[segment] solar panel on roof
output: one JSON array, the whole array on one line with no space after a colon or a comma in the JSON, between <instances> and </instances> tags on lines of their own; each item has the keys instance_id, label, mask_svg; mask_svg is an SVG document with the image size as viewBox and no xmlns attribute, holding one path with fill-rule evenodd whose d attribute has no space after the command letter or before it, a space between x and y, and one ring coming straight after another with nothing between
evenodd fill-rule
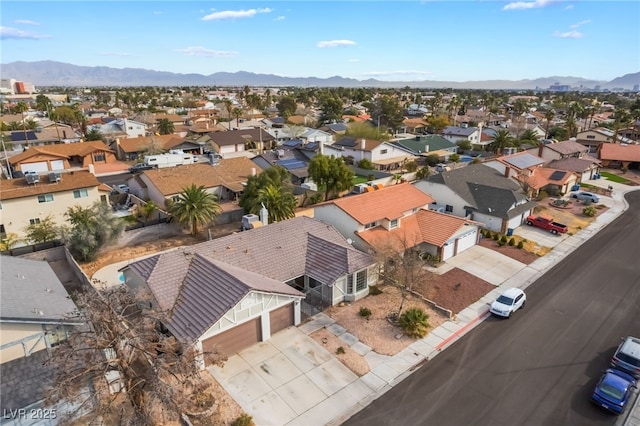
<instances>
[{"instance_id":1,"label":"solar panel on roof","mask_svg":"<svg viewBox=\"0 0 640 426\"><path fill-rule=\"evenodd\" d=\"M562 180L567 173L566 171L554 171L550 177L550 181L551 180L559 181Z\"/></svg>"},{"instance_id":2,"label":"solar panel on roof","mask_svg":"<svg viewBox=\"0 0 640 426\"><path fill-rule=\"evenodd\" d=\"M287 170L300 168L304 168L306 167L306 163L302 161L295 159L292 159L288 160L281 160L276 163L278 165L285 167Z\"/></svg>"},{"instance_id":3,"label":"solar panel on roof","mask_svg":"<svg viewBox=\"0 0 640 426\"><path fill-rule=\"evenodd\" d=\"M11 135L11 140L13 141L32 140L36 140L37 138L34 131L27 131L26 134L26 139L25 136L25 132L20 131L18 132L12 132Z\"/></svg>"},{"instance_id":4,"label":"solar panel on roof","mask_svg":"<svg viewBox=\"0 0 640 426\"><path fill-rule=\"evenodd\" d=\"M288 140L283 143L284 146L291 147L295 147L299 145L300 143L300 141L296 140Z\"/></svg>"}]
</instances>

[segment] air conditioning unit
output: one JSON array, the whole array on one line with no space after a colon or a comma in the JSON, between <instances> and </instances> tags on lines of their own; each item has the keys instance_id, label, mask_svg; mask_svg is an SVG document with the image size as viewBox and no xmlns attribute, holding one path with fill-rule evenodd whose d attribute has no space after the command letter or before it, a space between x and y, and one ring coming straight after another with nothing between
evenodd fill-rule
<instances>
[{"instance_id":1,"label":"air conditioning unit","mask_svg":"<svg viewBox=\"0 0 640 426\"><path fill-rule=\"evenodd\" d=\"M25 174L24 175L28 184L32 184L39 183L39 176L37 172L33 171L27 171L23 173Z\"/></svg>"},{"instance_id":2,"label":"air conditioning unit","mask_svg":"<svg viewBox=\"0 0 640 426\"><path fill-rule=\"evenodd\" d=\"M57 171L52 171L48 173L49 180L51 183L56 182L56 183L61 181L61 172Z\"/></svg>"}]
</instances>

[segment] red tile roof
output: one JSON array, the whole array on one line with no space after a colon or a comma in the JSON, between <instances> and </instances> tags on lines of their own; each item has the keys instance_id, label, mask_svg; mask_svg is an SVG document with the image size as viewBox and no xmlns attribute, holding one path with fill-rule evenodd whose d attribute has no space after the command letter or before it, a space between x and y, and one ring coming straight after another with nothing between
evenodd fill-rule
<instances>
[{"instance_id":1,"label":"red tile roof","mask_svg":"<svg viewBox=\"0 0 640 426\"><path fill-rule=\"evenodd\" d=\"M414 247L421 243L427 243L439 247L441 247L459 231L466 224L473 224L474 222L456 216L425 209L421 209L415 214L402 218L399 227L389 231L382 227L378 227L358 233L358 236L375 248L378 244L391 244L396 250L400 250Z\"/></svg>"},{"instance_id":2,"label":"red tile roof","mask_svg":"<svg viewBox=\"0 0 640 426\"><path fill-rule=\"evenodd\" d=\"M401 218L405 212L417 208L422 208L435 200L430 196L421 191L409 183L394 185L371 192L337 199L327 202L334 204L363 225L384 219L391 220Z\"/></svg>"},{"instance_id":3,"label":"red tile roof","mask_svg":"<svg viewBox=\"0 0 640 426\"><path fill-rule=\"evenodd\" d=\"M640 162L640 145L612 144L614 143L603 143L600 147L599 158L602 160L610 160L623 161Z\"/></svg>"}]
</instances>

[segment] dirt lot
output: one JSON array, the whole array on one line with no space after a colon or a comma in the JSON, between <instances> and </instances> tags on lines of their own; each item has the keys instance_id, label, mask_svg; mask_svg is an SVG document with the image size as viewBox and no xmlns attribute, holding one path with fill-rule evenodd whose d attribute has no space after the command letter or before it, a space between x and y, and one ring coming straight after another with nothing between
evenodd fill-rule
<instances>
[{"instance_id":1,"label":"dirt lot","mask_svg":"<svg viewBox=\"0 0 640 426\"><path fill-rule=\"evenodd\" d=\"M479 245L496 251L513 259L528 265L534 261L540 256L534 253L540 250L533 250L534 252L532 252L525 247L519 250L516 246L510 246L506 244L501 246L495 241L489 238L480 238ZM515 236L516 241L521 240L521 237Z\"/></svg>"},{"instance_id":2,"label":"dirt lot","mask_svg":"<svg viewBox=\"0 0 640 426\"><path fill-rule=\"evenodd\" d=\"M569 200L569 208L561 208L550 205L552 200L549 198L539 203L539 206L534 209L535 214L551 217L557 222L567 225L569 229L568 233L572 235L585 228L599 215L606 211L607 207L603 204L599 203L590 204L596 209L596 216L590 217L583 214L583 210L586 205L582 202L572 199Z\"/></svg>"}]
</instances>

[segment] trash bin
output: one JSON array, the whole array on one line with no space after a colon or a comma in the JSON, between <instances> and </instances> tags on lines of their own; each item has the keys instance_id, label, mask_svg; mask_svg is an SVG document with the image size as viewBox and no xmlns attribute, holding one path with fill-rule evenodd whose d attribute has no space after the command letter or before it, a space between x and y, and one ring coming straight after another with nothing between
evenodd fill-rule
<instances>
[{"instance_id":1,"label":"trash bin","mask_svg":"<svg viewBox=\"0 0 640 426\"><path fill-rule=\"evenodd\" d=\"M578 191L580 189L580 185L576 185L578 184L574 185L573 185L571 189L571 191Z\"/></svg>"},{"instance_id":2,"label":"trash bin","mask_svg":"<svg viewBox=\"0 0 640 426\"><path fill-rule=\"evenodd\" d=\"M508 228L507 232L507 236L512 236L514 231L514 229L512 228Z\"/></svg>"}]
</instances>

